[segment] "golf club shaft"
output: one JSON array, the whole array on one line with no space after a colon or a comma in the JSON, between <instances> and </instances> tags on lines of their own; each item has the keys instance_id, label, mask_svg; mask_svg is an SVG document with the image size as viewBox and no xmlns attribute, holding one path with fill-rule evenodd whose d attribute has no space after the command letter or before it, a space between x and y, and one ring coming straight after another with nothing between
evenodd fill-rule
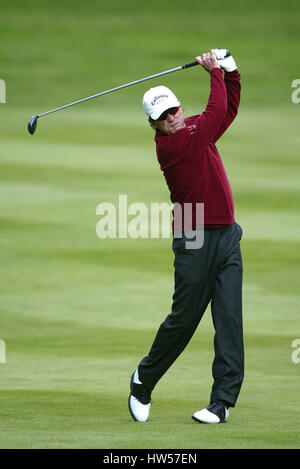
<instances>
[{"instance_id":1,"label":"golf club shaft","mask_svg":"<svg viewBox=\"0 0 300 469\"><path fill-rule=\"evenodd\" d=\"M188 68L199 64L195 61L175 68L146 77L126 84L95 94L86 98L81 99L63 106L57 108L44 113L38 115L37 117L41 117L60 110L83 102L100 96L103 95L113 92L132 85L140 83L147 80L151 79L171 73L177 71Z\"/></svg>"}]
</instances>

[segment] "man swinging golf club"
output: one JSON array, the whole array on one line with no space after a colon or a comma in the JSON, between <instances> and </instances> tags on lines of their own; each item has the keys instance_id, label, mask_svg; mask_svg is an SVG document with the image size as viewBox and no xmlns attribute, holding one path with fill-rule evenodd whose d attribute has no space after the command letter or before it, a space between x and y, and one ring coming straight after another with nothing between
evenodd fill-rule
<instances>
[{"instance_id":1,"label":"man swinging golf club","mask_svg":"<svg viewBox=\"0 0 300 469\"><path fill-rule=\"evenodd\" d=\"M194 333L209 303L215 331L214 342L215 355L212 366L213 382L209 405L193 414L192 418L198 423L222 423L227 421L230 407L235 407L244 377L244 361L242 315L242 261L240 249L241 227L235 222L232 192L222 161L215 144L237 115L240 99L240 76L233 58L225 49L216 49L195 59L209 73L211 89L206 110L201 114L184 118L182 107L176 96L165 86L153 87L144 94L143 103L150 124L156 132L155 137L157 157L170 191L171 201L184 207L185 203L192 203L191 228L197 230L194 211L197 203L204 203L204 242L201 248L187 249L187 236L183 229L180 237L174 236L172 245L175 256L175 285L171 312L160 326L148 355L142 359L131 378L128 406L134 421L144 422L148 420L151 403L151 393L158 382L186 347Z\"/></svg>"}]
</instances>

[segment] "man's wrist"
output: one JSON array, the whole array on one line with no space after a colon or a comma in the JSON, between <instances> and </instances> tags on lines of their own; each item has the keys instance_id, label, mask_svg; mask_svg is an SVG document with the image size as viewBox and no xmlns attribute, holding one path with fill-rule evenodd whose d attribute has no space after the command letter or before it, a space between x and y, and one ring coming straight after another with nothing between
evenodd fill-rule
<instances>
[{"instance_id":1,"label":"man's wrist","mask_svg":"<svg viewBox=\"0 0 300 469\"><path fill-rule=\"evenodd\" d=\"M210 73L215 72L213 71L220 70L222 73L222 70L220 66L217 66L210 70Z\"/></svg>"}]
</instances>

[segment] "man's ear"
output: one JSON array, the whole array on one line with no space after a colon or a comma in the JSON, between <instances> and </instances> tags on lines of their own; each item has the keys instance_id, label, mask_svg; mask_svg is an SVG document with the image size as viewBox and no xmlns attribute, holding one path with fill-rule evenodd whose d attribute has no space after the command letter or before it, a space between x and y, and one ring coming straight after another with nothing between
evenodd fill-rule
<instances>
[{"instance_id":1,"label":"man's ear","mask_svg":"<svg viewBox=\"0 0 300 469\"><path fill-rule=\"evenodd\" d=\"M155 121L150 117L149 116L148 121L151 127L155 130L157 129L157 125L156 121Z\"/></svg>"}]
</instances>

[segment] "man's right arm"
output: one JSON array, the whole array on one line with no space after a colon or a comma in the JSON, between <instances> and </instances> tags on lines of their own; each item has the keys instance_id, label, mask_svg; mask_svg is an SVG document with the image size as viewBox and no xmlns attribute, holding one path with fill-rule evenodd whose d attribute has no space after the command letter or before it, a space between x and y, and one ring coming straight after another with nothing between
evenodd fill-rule
<instances>
[{"instance_id":1,"label":"man's right arm","mask_svg":"<svg viewBox=\"0 0 300 469\"><path fill-rule=\"evenodd\" d=\"M225 72L225 77L224 79L226 87L227 93L227 112L223 122L220 126L213 139L214 143L219 139L230 125L237 115L240 102L240 93L241 89L240 80L240 74L237 69L231 72Z\"/></svg>"},{"instance_id":2,"label":"man's right arm","mask_svg":"<svg viewBox=\"0 0 300 469\"><path fill-rule=\"evenodd\" d=\"M222 70L219 68L213 68L210 72L210 77L211 91L205 111L197 118L197 129L196 133L197 137L197 145L203 150L206 148L216 135L221 125L225 118L227 110L227 94Z\"/></svg>"}]
</instances>

